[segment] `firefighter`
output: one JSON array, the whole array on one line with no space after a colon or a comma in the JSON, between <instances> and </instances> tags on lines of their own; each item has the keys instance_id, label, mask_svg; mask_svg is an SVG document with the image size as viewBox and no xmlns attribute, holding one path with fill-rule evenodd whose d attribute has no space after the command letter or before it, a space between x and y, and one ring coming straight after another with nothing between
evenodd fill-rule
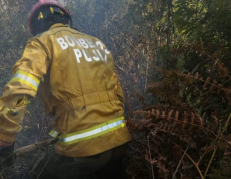
<instances>
[{"instance_id":1,"label":"firefighter","mask_svg":"<svg viewBox=\"0 0 231 179\"><path fill-rule=\"evenodd\" d=\"M5 87L4 95L0 99L0 136L1 156L8 156L12 153L16 134L22 129L20 123L23 120L25 109L29 99L35 96L38 92L42 99L47 113L55 116L52 126L51 136L58 138L54 151L43 157L30 173L31 178L49 179L74 178L85 178L93 176L100 178L113 178L121 165L122 158L127 148L127 143L132 139L126 126L124 118L124 97L120 83L116 74L112 55L102 42L98 39L78 31L72 28L72 18L69 12L58 2L54 0L39 0L32 9L29 24L30 32L35 36L29 39L22 56L12 69L13 77Z\"/></svg>"}]
</instances>

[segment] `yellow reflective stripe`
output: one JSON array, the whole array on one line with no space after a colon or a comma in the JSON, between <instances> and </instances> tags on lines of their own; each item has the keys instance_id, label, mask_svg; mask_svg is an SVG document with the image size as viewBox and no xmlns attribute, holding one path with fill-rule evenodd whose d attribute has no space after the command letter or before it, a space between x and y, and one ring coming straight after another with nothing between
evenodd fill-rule
<instances>
[{"instance_id":1,"label":"yellow reflective stripe","mask_svg":"<svg viewBox=\"0 0 231 179\"><path fill-rule=\"evenodd\" d=\"M49 135L51 136L53 134L54 130L50 131Z\"/></svg>"},{"instance_id":2,"label":"yellow reflective stripe","mask_svg":"<svg viewBox=\"0 0 231 179\"><path fill-rule=\"evenodd\" d=\"M37 88L30 84L30 83L19 78L14 78L10 81L12 82L16 81L19 82L24 83L36 91L37 91Z\"/></svg>"},{"instance_id":3,"label":"yellow reflective stripe","mask_svg":"<svg viewBox=\"0 0 231 179\"><path fill-rule=\"evenodd\" d=\"M91 131L98 128L102 127L108 124L112 124L111 123L119 121L124 119L124 117L120 117L116 119L115 119L99 125L89 128L84 130L69 134L65 135L61 135L60 138L65 138L79 134Z\"/></svg>"},{"instance_id":4,"label":"yellow reflective stripe","mask_svg":"<svg viewBox=\"0 0 231 179\"><path fill-rule=\"evenodd\" d=\"M101 124L97 126L78 132L66 135L60 136L59 143L63 145L68 145L82 141L91 139L102 135L113 131L120 128L125 127L126 125L124 121L124 117L121 117L114 120L112 120L106 123Z\"/></svg>"},{"instance_id":5,"label":"yellow reflective stripe","mask_svg":"<svg viewBox=\"0 0 231 179\"><path fill-rule=\"evenodd\" d=\"M35 76L30 74L30 73L20 70L18 70L15 74L19 73L29 77L33 79L35 82L39 84L40 82Z\"/></svg>"},{"instance_id":6,"label":"yellow reflective stripe","mask_svg":"<svg viewBox=\"0 0 231 179\"><path fill-rule=\"evenodd\" d=\"M20 70L18 70L15 74L11 80L11 82L14 82L15 81L23 83L27 85L36 91L37 91L40 81L34 76L24 71Z\"/></svg>"},{"instance_id":7,"label":"yellow reflective stripe","mask_svg":"<svg viewBox=\"0 0 231 179\"><path fill-rule=\"evenodd\" d=\"M51 136L55 138L59 135L59 133L53 130L48 134Z\"/></svg>"},{"instance_id":8,"label":"yellow reflective stripe","mask_svg":"<svg viewBox=\"0 0 231 179\"><path fill-rule=\"evenodd\" d=\"M126 126L124 122L123 124L122 124L119 126L115 127L112 129L107 130L97 134L87 137L79 139L74 140L69 142L65 142L59 141L60 144L65 145L69 145L79 142L95 138L104 134L111 132L115 130Z\"/></svg>"}]
</instances>

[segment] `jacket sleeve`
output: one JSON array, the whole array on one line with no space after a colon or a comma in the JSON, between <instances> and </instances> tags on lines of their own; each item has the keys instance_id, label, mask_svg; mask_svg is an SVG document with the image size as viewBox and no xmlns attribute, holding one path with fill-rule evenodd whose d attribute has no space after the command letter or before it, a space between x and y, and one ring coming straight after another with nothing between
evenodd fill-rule
<instances>
[{"instance_id":1,"label":"jacket sleeve","mask_svg":"<svg viewBox=\"0 0 231 179\"><path fill-rule=\"evenodd\" d=\"M36 95L39 84L43 79L43 77L46 73L50 63L51 59L50 51L46 45L41 39L37 38L31 38L28 42L23 54L21 58L13 67L12 72L13 76L12 78L5 87L4 95L0 99L0 140L7 142L13 142L17 133L21 131L22 127L20 124L24 117L24 113L26 109L27 101L29 97L33 97Z\"/></svg>"}]
</instances>

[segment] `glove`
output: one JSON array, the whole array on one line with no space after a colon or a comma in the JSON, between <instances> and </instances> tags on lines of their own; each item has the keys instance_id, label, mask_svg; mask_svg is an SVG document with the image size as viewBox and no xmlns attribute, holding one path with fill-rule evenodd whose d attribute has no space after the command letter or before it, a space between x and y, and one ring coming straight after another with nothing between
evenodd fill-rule
<instances>
[{"instance_id":1,"label":"glove","mask_svg":"<svg viewBox=\"0 0 231 179\"><path fill-rule=\"evenodd\" d=\"M1 146L0 149L0 169L6 168L12 166L14 163L16 156L14 153L14 142L12 145L8 146Z\"/></svg>"}]
</instances>

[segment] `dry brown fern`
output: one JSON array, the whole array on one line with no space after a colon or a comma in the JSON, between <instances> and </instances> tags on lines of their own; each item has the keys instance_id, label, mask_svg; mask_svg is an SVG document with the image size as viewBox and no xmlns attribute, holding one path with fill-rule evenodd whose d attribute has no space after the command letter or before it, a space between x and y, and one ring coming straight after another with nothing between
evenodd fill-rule
<instances>
[{"instance_id":1,"label":"dry brown fern","mask_svg":"<svg viewBox=\"0 0 231 179\"><path fill-rule=\"evenodd\" d=\"M145 100L144 96L141 95L137 93L135 93L134 96L141 102L144 107L147 106L145 102Z\"/></svg>"},{"instance_id":2,"label":"dry brown fern","mask_svg":"<svg viewBox=\"0 0 231 179\"><path fill-rule=\"evenodd\" d=\"M138 110L133 112L133 114L140 115L144 115L146 116L146 120L148 120L152 119L152 123L153 122L160 119L165 120L173 124L174 125L180 125L182 130L184 130L186 126L186 125L190 125L190 129L192 129L192 125L194 127L196 126L200 128L204 126L204 124L203 119L199 116L201 115L192 112L188 112L184 111L182 112L176 111L172 109L171 110L161 111L158 109L150 109L150 110L143 111L145 110Z\"/></svg>"},{"instance_id":3,"label":"dry brown fern","mask_svg":"<svg viewBox=\"0 0 231 179\"><path fill-rule=\"evenodd\" d=\"M181 133L183 132L176 127L170 123L162 121L161 121L156 125L155 126L154 131L157 132L162 132L167 133L173 136L177 136L181 141L183 141L188 144L193 148L196 148L196 145L192 138L188 134L188 132Z\"/></svg>"},{"instance_id":4,"label":"dry brown fern","mask_svg":"<svg viewBox=\"0 0 231 179\"><path fill-rule=\"evenodd\" d=\"M231 145L231 134L230 134L226 136L225 136L223 140L222 139L218 145L217 143L217 147L219 147L219 149L228 149Z\"/></svg>"},{"instance_id":5,"label":"dry brown fern","mask_svg":"<svg viewBox=\"0 0 231 179\"><path fill-rule=\"evenodd\" d=\"M210 81L210 77L208 77L205 81L204 86L203 84L203 89L207 89L207 85L208 85Z\"/></svg>"},{"instance_id":6,"label":"dry brown fern","mask_svg":"<svg viewBox=\"0 0 231 179\"><path fill-rule=\"evenodd\" d=\"M196 127L201 129L204 125L204 123L202 119L199 115L192 112L182 111L184 112L175 111L172 109L168 111L161 111L157 109L151 109L147 111L145 111L141 110L133 112L133 114L140 115L144 115L146 118L142 120L139 121L141 122L137 125L137 129L140 130L144 128L147 128L155 133L158 132L162 132L167 133L171 135L176 136L181 140L187 143L192 147L195 147L195 143L189 135L188 136L189 132L187 129L191 130Z\"/></svg>"},{"instance_id":7,"label":"dry brown fern","mask_svg":"<svg viewBox=\"0 0 231 179\"><path fill-rule=\"evenodd\" d=\"M224 84L217 84L217 80L215 78L211 84L210 81L210 77L207 77L205 80L201 77L199 78L199 74L197 73L196 72L195 76L188 74L181 74L179 75L182 81L185 81L187 87L189 81L195 81L199 79L199 80L199 81L204 82L203 87L204 90L206 90L208 86L210 86L209 88L209 92L214 93L221 94L219 93L224 92L226 94L226 98L230 98L231 92L231 90L228 88L226 88L222 85ZM188 91L190 91L189 89Z\"/></svg>"},{"instance_id":8,"label":"dry brown fern","mask_svg":"<svg viewBox=\"0 0 231 179\"><path fill-rule=\"evenodd\" d=\"M218 78L224 78L229 77L230 78L229 74L229 70L225 67L224 63L217 59L215 63L215 68L216 66L219 71Z\"/></svg>"},{"instance_id":9,"label":"dry brown fern","mask_svg":"<svg viewBox=\"0 0 231 179\"><path fill-rule=\"evenodd\" d=\"M215 132L216 128L217 129L219 122L218 118L214 115L210 116L212 117L213 121L211 124L211 131Z\"/></svg>"},{"instance_id":10,"label":"dry brown fern","mask_svg":"<svg viewBox=\"0 0 231 179\"><path fill-rule=\"evenodd\" d=\"M160 82L154 82L147 86L147 92L150 92L154 90L162 88L162 90L165 86L165 83L162 81L158 81Z\"/></svg>"},{"instance_id":11,"label":"dry brown fern","mask_svg":"<svg viewBox=\"0 0 231 179\"><path fill-rule=\"evenodd\" d=\"M213 84L212 82L210 89L209 90L212 94L217 88L217 81L215 80L213 80Z\"/></svg>"},{"instance_id":12,"label":"dry brown fern","mask_svg":"<svg viewBox=\"0 0 231 179\"><path fill-rule=\"evenodd\" d=\"M167 168L166 170L165 162L166 164L166 158L164 158L160 153L157 159L157 164L158 172L159 176L161 176L165 179L167 179L168 175L170 172Z\"/></svg>"}]
</instances>

